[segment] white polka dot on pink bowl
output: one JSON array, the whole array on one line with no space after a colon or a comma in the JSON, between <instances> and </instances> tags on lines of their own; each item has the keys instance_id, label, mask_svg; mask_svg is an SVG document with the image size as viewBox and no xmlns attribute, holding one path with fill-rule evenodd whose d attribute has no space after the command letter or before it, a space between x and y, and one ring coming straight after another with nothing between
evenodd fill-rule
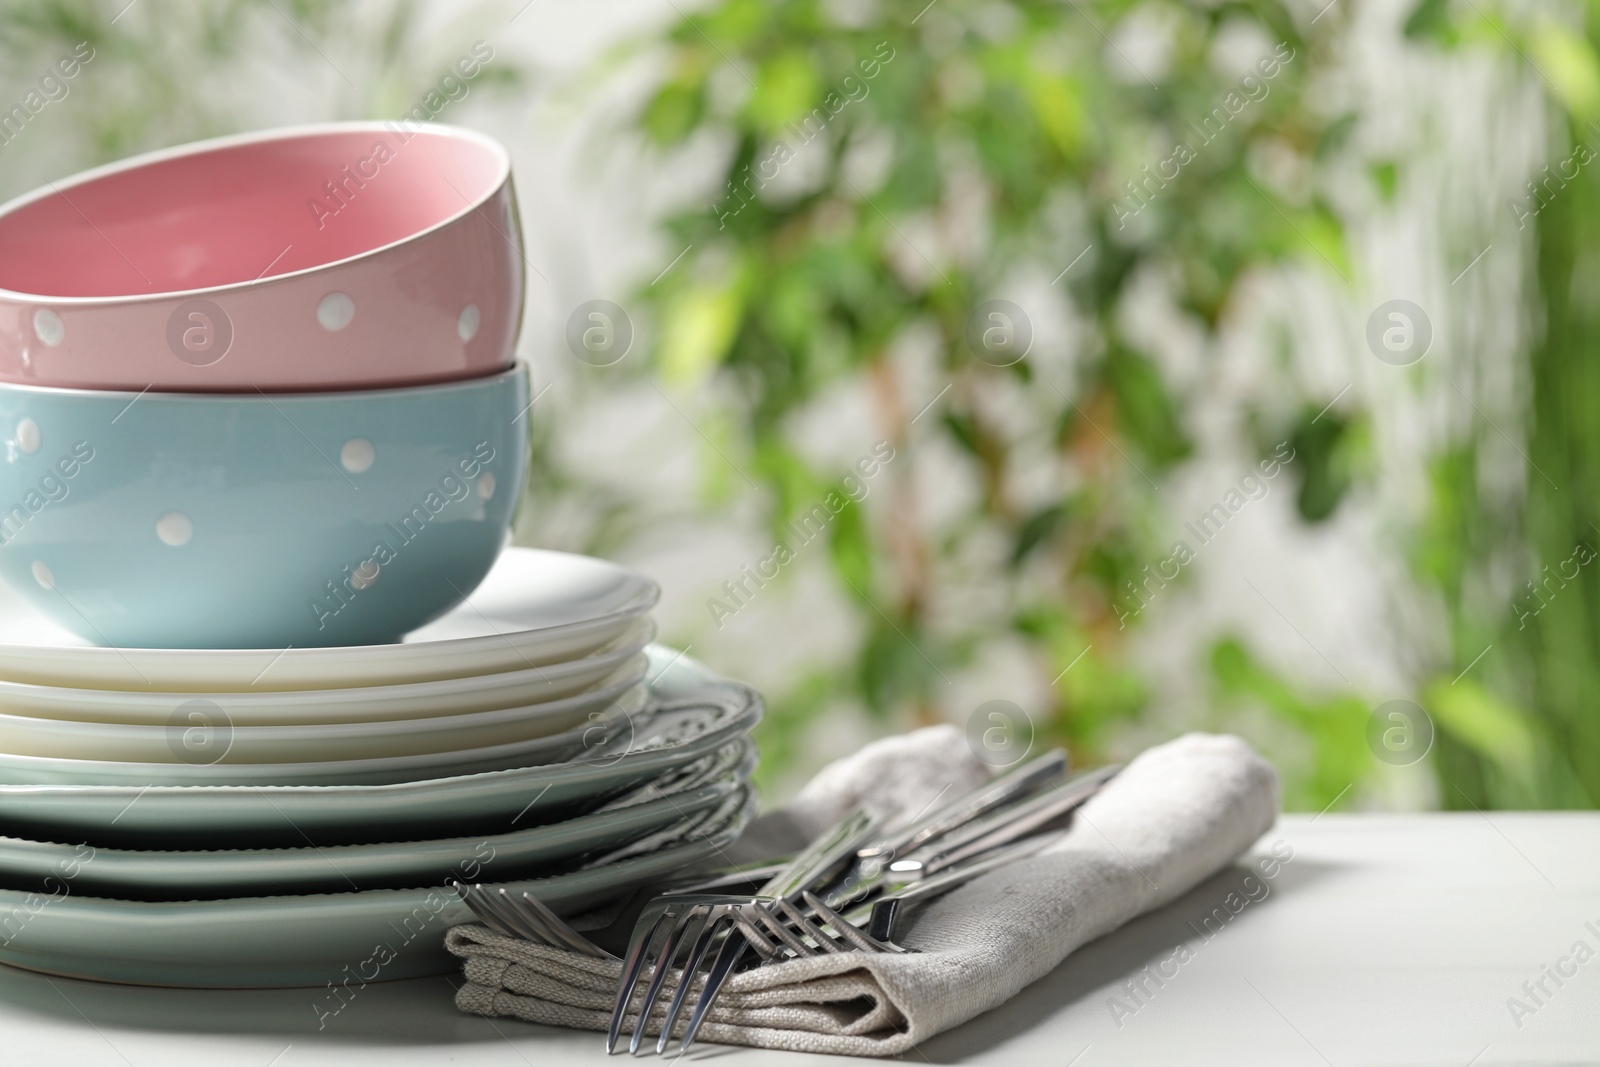
<instances>
[{"instance_id":1,"label":"white polka dot on pink bowl","mask_svg":"<svg viewBox=\"0 0 1600 1067\"><path fill-rule=\"evenodd\" d=\"M505 232L500 221L517 217L508 156L499 144L471 130L404 121L313 125L230 137L144 155L73 177L0 206L0 381L85 389L240 392L378 388L487 376L512 364L526 273L518 234ZM95 222L117 213L117 248L107 246Z\"/></svg>"}]
</instances>

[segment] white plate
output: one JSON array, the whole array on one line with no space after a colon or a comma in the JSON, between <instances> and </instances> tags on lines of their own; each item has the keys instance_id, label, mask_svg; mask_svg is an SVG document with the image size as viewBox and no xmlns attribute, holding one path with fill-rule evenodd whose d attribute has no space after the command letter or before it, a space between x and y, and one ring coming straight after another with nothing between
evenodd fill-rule
<instances>
[{"instance_id":1,"label":"white plate","mask_svg":"<svg viewBox=\"0 0 1600 1067\"><path fill-rule=\"evenodd\" d=\"M590 557L510 546L468 601L433 623L405 637L404 644L315 649L221 650L112 649L91 646L33 611L8 590L0 588L0 679L33 684L148 691L260 691L371 686L467 677L543 666L581 657L623 634L634 619L652 609L660 594L655 582L618 565Z\"/></svg>"},{"instance_id":2,"label":"white plate","mask_svg":"<svg viewBox=\"0 0 1600 1067\"><path fill-rule=\"evenodd\" d=\"M646 656L640 652L594 689L566 698L526 706L456 715L386 721L277 726L236 726L228 710L207 700L192 700L176 705L167 725L133 725L67 721L0 714L0 761L21 756L76 760L152 764L151 774L159 777L163 764L309 764L394 757L431 757L552 737L597 720L620 704L635 711L643 706Z\"/></svg>"},{"instance_id":3,"label":"white plate","mask_svg":"<svg viewBox=\"0 0 1600 1067\"><path fill-rule=\"evenodd\" d=\"M277 692L159 692L69 688L0 681L0 714L43 720L66 720L74 724L113 723L163 728L187 720L198 702L207 715L217 712L235 727L301 725L385 721L502 709L552 701L584 692L631 663L639 676L643 665L632 661L654 635L654 622L648 618L633 619L625 632L602 649L578 660L486 675L404 684ZM0 750L23 752L33 750L9 747L10 731L0 725Z\"/></svg>"},{"instance_id":4,"label":"white plate","mask_svg":"<svg viewBox=\"0 0 1600 1067\"><path fill-rule=\"evenodd\" d=\"M711 810L748 779L754 765L754 745L742 740L721 750L713 760L670 783L644 785L608 807L567 821L497 834L474 834L440 839L333 846L172 851L110 849L0 836L0 876L7 885L53 894L70 871L73 893L156 901L434 886L454 877L473 882L537 877L574 866L579 857L625 846Z\"/></svg>"},{"instance_id":5,"label":"white plate","mask_svg":"<svg viewBox=\"0 0 1600 1067\"><path fill-rule=\"evenodd\" d=\"M62 893L48 895L0 889L0 962L55 975L132 984L221 988L316 987L398 979L454 972L460 963L443 949L443 933L449 926L473 920L469 911L449 889L375 890L332 894L153 903L96 898L72 893L68 882ZM754 814L754 794L741 787L712 813L682 826L679 841L600 866L515 884L532 892L560 914L576 914L691 866L714 862ZM328 990L326 1011L335 1013L343 1002Z\"/></svg>"},{"instance_id":6,"label":"white plate","mask_svg":"<svg viewBox=\"0 0 1600 1067\"><path fill-rule=\"evenodd\" d=\"M11 834L121 848L196 848L377 842L405 837L504 832L514 825L534 825L590 809L627 789L680 771L750 731L763 713L759 696L748 687L716 678L690 658L654 645L648 707L618 724L616 734L600 744L585 744L582 731L546 741L582 754L581 760L390 784L243 786L233 785L0 784L0 821ZM56 781L73 782L70 772Z\"/></svg>"},{"instance_id":7,"label":"white plate","mask_svg":"<svg viewBox=\"0 0 1600 1067\"><path fill-rule=\"evenodd\" d=\"M205 762L204 741L194 749L200 762L161 763L63 758L0 753L0 784L107 784L144 786L217 784L253 786L371 784L405 782L491 771L574 758L597 730L624 729L629 716L644 705L645 689L640 685L625 692L621 709L597 712L601 718L556 735L460 751L335 760L270 763Z\"/></svg>"}]
</instances>

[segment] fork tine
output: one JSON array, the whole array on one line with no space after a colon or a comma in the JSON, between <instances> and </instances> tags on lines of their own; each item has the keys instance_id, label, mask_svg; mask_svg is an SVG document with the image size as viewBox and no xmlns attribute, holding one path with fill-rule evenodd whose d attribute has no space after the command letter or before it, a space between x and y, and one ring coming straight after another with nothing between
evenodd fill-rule
<instances>
[{"instance_id":1,"label":"fork tine","mask_svg":"<svg viewBox=\"0 0 1600 1067\"><path fill-rule=\"evenodd\" d=\"M863 951L878 952L894 951L886 945L865 933L810 892L806 892L802 898L816 912L817 916L841 937Z\"/></svg>"},{"instance_id":2,"label":"fork tine","mask_svg":"<svg viewBox=\"0 0 1600 1067\"><path fill-rule=\"evenodd\" d=\"M549 946L558 946L558 942L531 916L519 909L505 887L501 886L492 890L485 890L484 895L498 914L517 931L521 938Z\"/></svg>"},{"instance_id":3,"label":"fork tine","mask_svg":"<svg viewBox=\"0 0 1600 1067\"><path fill-rule=\"evenodd\" d=\"M685 962L678 987L674 994L659 1034L656 1050L658 1054L664 1053L670 1041L671 1032L679 1016L693 982L693 977L708 953L716 933L730 914L737 914L739 909L723 907L710 913Z\"/></svg>"},{"instance_id":4,"label":"fork tine","mask_svg":"<svg viewBox=\"0 0 1600 1067\"><path fill-rule=\"evenodd\" d=\"M658 955L651 981L639 1010L638 1019L629 1044L630 1054L636 1055L643 1040L650 1016L653 1011L680 947L686 939L691 928L699 932L707 923L711 910L709 905L695 904L684 913L670 932Z\"/></svg>"},{"instance_id":5,"label":"fork tine","mask_svg":"<svg viewBox=\"0 0 1600 1067\"><path fill-rule=\"evenodd\" d=\"M740 931L759 955L769 962L776 962L786 958L782 947L767 937L756 923L750 919L745 909L735 909L733 914L734 920Z\"/></svg>"},{"instance_id":6,"label":"fork tine","mask_svg":"<svg viewBox=\"0 0 1600 1067\"><path fill-rule=\"evenodd\" d=\"M472 887L455 880L452 884L458 895L478 919L495 932L507 937L519 936L514 931L504 925L496 914L484 906L479 894Z\"/></svg>"},{"instance_id":7,"label":"fork tine","mask_svg":"<svg viewBox=\"0 0 1600 1067\"><path fill-rule=\"evenodd\" d=\"M679 1056L688 1051L727 979L732 972L750 943L743 936L730 936L723 944L708 976L707 981L693 1011L679 1048Z\"/></svg>"},{"instance_id":8,"label":"fork tine","mask_svg":"<svg viewBox=\"0 0 1600 1067\"><path fill-rule=\"evenodd\" d=\"M787 917L789 921L799 927L804 936L809 936L824 953L834 954L846 951L824 929L821 923L806 914L786 899L780 899L775 906Z\"/></svg>"},{"instance_id":9,"label":"fork tine","mask_svg":"<svg viewBox=\"0 0 1600 1067\"><path fill-rule=\"evenodd\" d=\"M528 927L513 910L507 907L484 885L476 884L471 889L472 894L478 903L477 913L490 915L496 919L495 928L510 937L544 943L544 939Z\"/></svg>"},{"instance_id":10,"label":"fork tine","mask_svg":"<svg viewBox=\"0 0 1600 1067\"><path fill-rule=\"evenodd\" d=\"M654 921L647 924L642 917L631 935L607 1036L606 1049L608 1055L614 1052L629 1002L648 958L648 950L654 942L659 931L668 929L678 916L673 906L666 906L656 915Z\"/></svg>"},{"instance_id":11,"label":"fork tine","mask_svg":"<svg viewBox=\"0 0 1600 1067\"><path fill-rule=\"evenodd\" d=\"M761 923L798 957L809 957L818 955L819 951L814 949L792 933L785 924L776 917L767 905L761 902L753 902L748 908Z\"/></svg>"},{"instance_id":12,"label":"fork tine","mask_svg":"<svg viewBox=\"0 0 1600 1067\"><path fill-rule=\"evenodd\" d=\"M610 954L576 931L533 894L523 890L521 895L523 910L530 922L537 919L542 928L560 942L574 951L597 958L608 959L614 958Z\"/></svg>"}]
</instances>

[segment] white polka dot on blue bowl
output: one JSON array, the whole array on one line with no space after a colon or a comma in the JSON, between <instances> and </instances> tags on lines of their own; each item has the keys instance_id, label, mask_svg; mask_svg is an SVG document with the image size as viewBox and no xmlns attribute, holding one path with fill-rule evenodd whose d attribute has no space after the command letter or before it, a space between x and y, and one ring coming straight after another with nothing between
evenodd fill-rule
<instances>
[{"instance_id":1,"label":"white polka dot on blue bowl","mask_svg":"<svg viewBox=\"0 0 1600 1067\"><path fill-rule=\"evenodd\" d=\"M38 451L42 443L42 433L37 423L30 418L24 418L17 423L16 431L17 445L22 452L31 455Z\"/></svg>"},{"instance_id":2,"label":"white polka dot on blue bowl","mask_svg":"<svg viewBox=\"0 0 1600 1067\"><path fill-rule=\"evenodd\" d=\"M376 583L381 572L380 566L374 560L367 560L358 567L351 575L350 582L353 588L359 591L367 589Z\"/></svg>"},{"instance_id":3,"label":"white polka dot on blue bowl","mask_svg":"<svg viewBox=\"0 0 1600 1067\"><path fill-rule=\"evenodd\" d=\"M156 524L157 535L162 542L172 547L181 547L191 540L193 533L193 525L191 519L182 512L170 511L159 517Z\"/></svg>"},{"instance_id":4,"label":"white polka dot on blue bowl","mask_svg":"<svg viewBox=\"0 0 1600 1067\"><path fill-rule=\"evenodd\" d=\"M361 438L352 438L344 443L340 452L341 465L350 473L362 473L371 467L375 458L375 448L368 440Z\"/></svg>"}]
</instances>

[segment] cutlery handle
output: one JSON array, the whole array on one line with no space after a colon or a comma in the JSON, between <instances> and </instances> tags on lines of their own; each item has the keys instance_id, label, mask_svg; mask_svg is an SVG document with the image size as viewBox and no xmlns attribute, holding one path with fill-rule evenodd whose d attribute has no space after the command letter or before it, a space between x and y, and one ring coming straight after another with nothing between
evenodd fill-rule
<instances>
[{"instance_id":1,"label":"cutlery handle","mask_svg":"<svg viewBox=\"0 0 1600 1067\"><path fill-rule=\"evenodd\" d=\"M1035 854L1062 838L1062 833L1048 833L1029 837L998 849L972 862L948 868L938 874L897 887L876 900L853 911L848 918L857 925L865 924L871 937L881 941L890 941L894 924L904 906L941 895L1000 867Z\"/></svg>"},{"instance_id":2,"label":"cutlery handle","mask_svg":"<svg viewBox=\"0 0 1600 1067\"><path fill-rule=\"evenodd\" d=\"M911 854L983 818L990 813L1053 784L1065 771L1068 759L1064 750L1056 749L1023 765L937 809L909 826L877 840L858 851L856 864L843 880L823 897L830 908L842 908L871 895L890 883L889 866L900 856Z\"/></svg>"},{"instance_id":3,"label":"cutlery handle","mask_svg":"<svg viewBox=\"0 0 1600 1067\"><path fill-rule=\"evenodd\" d=\"M1068 763L1066 751L1055 749L1010 771L936 810L915 822L861 849L858 854L862 860L891 861L953 831L985 814L1033 792L1044 784L1064 774Z\"/></svg>"},{"instance_id":4,"label":"cutlery handle","mask_svg":"<svg viewBox=\"0 0 1600 1067\"><path fill-rule=\"evenodd\" d=\"M756 896L798 899L802 891L823 885L854 859L858 849L878 832L879 819L864 809L858 807L798 854L772 878L758 889Z\"/></svg>"},{"instance_id":5,"label":"cutlery handle","mask_svg":"<svg viewBox=\"0 0 1600 1067\"><path fill-rule=\"evenodd\" d=\"M997 847L1022 838L1084 803L1121 769L1113 765L1082 774L1035 797L974 822L906 857L907 861L920 863L921 873L931 876Z\"/></svg>"}]
</instances>

